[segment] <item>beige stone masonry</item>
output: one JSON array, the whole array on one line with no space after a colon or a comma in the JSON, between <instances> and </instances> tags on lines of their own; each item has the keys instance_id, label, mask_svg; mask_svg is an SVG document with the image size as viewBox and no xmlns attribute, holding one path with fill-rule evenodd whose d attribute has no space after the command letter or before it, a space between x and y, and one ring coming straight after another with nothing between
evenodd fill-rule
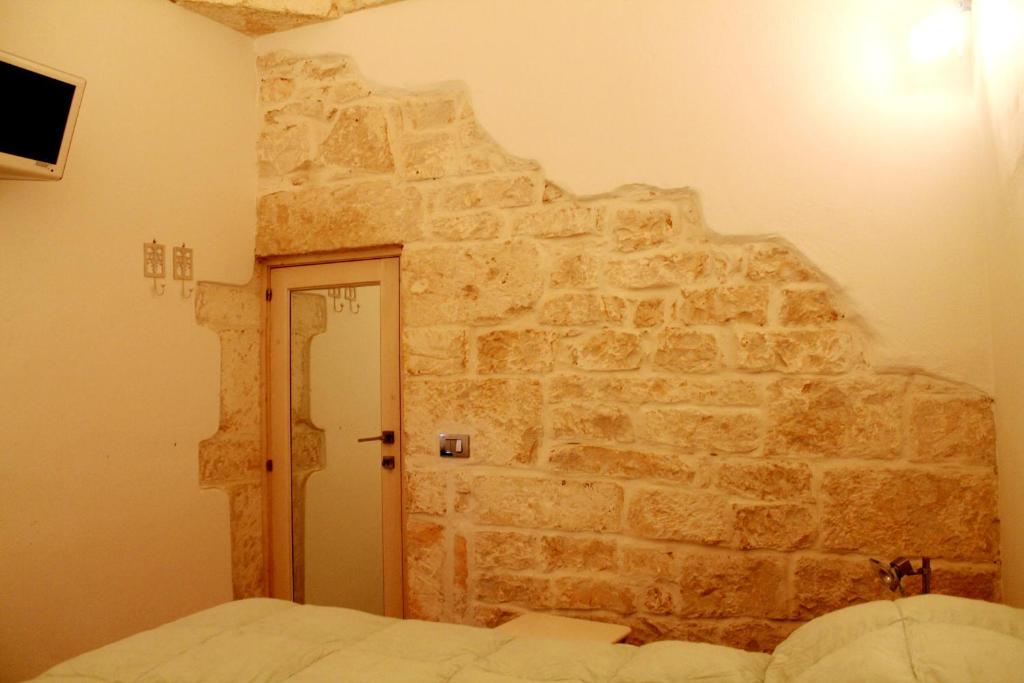
<instances>
[{"instance_id":1,"label":"beige stone masonry","mask_svg":"<svg viewBox=\"0 0 1024 683\"><path fill-rule=\"evenodd\" d=\"M926 554L934 558L936 592L999 599L999 567L991 399L970 388L913 372L882 372L871 367L871 340L828 277L782 240L723 238L705 227L695 192L630 186L594 197L574 197L546 179L537 164L507 155L476 123L465 91L454 84L412 94L364 81L349 58L275 54L259 58L264 125L258 144L261 165L257 255L296 255L401 243L403 403L407 616L492 626L530 609L627 624L635 642L674 637L768 650L806 619L838 607L885 596L867 558ZM224 344L222 429L200 452L205 483L230 489L235 530L236 594L259 586L260 431L259 318L262 286L206 287L200 291L199 318L220 333ZM435 434L448 429L472 434L472 458L439 459Z\"/></svg>"},{"instance_id":2,"label":"beige stone masonry","mask_svg":"<svg viewBox=\"0 0 1024 683\"><path fill-rule=\"evenodd\" d=\"M236 599L266 595L266 571L264 514L265 452L263 349L264 315L262 305L265 286L262 277L256 275L248 285L234 286L203 282L198 285L195 304L197 323L218 333L221 344L220 424L217 434L199 443L199 485L204 488L222 488L228 493L230 516L233 594Z\"/></svg>"},{"instance_id":3,"label":"beige stone masonry","mask_svg":"<svg viewBox=\"0 0 1024 683\"><path fill-rule=\"evenodd\" d=\"M393 2L398 0L170 0L173 2L250 36L257 36L291 29L305 25L334 19L344 14Z\"/></svg>"}]
</instances>

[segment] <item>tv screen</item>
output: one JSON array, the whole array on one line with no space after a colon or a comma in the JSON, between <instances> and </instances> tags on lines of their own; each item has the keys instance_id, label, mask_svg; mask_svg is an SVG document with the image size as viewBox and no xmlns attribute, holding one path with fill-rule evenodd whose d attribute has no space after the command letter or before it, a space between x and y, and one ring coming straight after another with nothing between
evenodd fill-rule
<instances>
[{"instance_id":1,"label":"tv screen","mask_svg":"<svg viewBox=\"0 0 1024 683\"><path fill-rule=\"evenodd\" d=\"M84 86L83 79L16 56L0 52L0 178L23 178L58 179L62 176Z\"/></svg>"},{"instance_id":2,"label":"tv screen","mask_svg":"<svg viewBox=\"0 0 1024 683\"><path fill-rule=\"evenodd\" d=\"M0 62L0 92L16 95L4 98L4 103L0 105L0 152L53 164L57 163L72 102L76 89L74 85L12 64Z\"/></svg>"}]
</instances>

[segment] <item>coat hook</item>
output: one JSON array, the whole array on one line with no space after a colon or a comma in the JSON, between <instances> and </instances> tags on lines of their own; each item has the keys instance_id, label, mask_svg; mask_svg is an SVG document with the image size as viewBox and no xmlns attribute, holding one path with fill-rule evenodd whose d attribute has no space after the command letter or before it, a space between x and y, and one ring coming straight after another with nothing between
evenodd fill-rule
<instances>
[{"instance_id":1,"label":"coat hook","mask_svg":"<svg viewBox=\"0 0 1024 683\"><path fill-rule=\"evenodd\" d=\"M342 297L342 290L339 288L328 288L328 294L332 301L332 307L335 313L341 313L344 309L344 303L340 303L339 301Z\"/></svg>"},{"instance_id":2,"label":"coat hook","mask_svg":"<svg viewBox=\"0 0 1024 683\"><path fill-rule=\"evenodd\" d=\"M155 296L163 296L165 289L165 284L161 283L158 288L157 279L164 279L166 275L165 270L166 263L165 256L165 245L158 244L154 238L151 243L144 243L143 247L144 251L144 277L152 279L153 291Z\"/></svg>"},{"instance_id":3,"label":"coat hook","mask_svg":"<svg viewBox=\"0 0 1024 683\"><path fill-rule=\"evenodd\" d=\"M194 260L192 248L187 248L184 241L180 247L176 246L173 249L173 278L181 281L181 297L187 300L192 294L195 288L189 288L186 293L186 288L185 283L193 280L193 272Z\"/></svg>"},{"instance_id":4,"label":"coat hook","mask_svg":"<svg viewBox=\"0 0 1024 683\"><path fill-rule=\"evenodd\" d=\"M357 302L357 289L354 287L346 287L344 290L344 297L349 303L349 309L352 314L357 314L361 307Z\"/></svg>"}]
</instances>

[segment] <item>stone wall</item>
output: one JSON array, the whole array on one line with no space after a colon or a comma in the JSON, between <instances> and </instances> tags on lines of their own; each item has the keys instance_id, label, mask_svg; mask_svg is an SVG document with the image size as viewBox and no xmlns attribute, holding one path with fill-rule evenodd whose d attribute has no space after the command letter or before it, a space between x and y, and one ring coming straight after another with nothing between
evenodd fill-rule
<instances>
[{"instance_id":1,"label":"stone wall","mask_svg":"<svg viewBox=\"0 0 1024 683\"><path fill-rule=\"evenodd\" d=\"M753 649L770 648L803 620L854 602L883 597L867 563L868 556L931 555L935 590L995 600L999 586L993 426L990 398L967 387L911 372L882 372L870 367L870 341L826 276L780 239L724 239L705 227L694 192L631 186L595 197L574 197L546 179L537 164L505 154L476 123L466 93L455 85L411 94L366 83L346 57L305 58L280 54L260 58L264 123L258 147L261 178L257 255L297 254L402 243L403 388L408 616L491 626L524 610L541 610L629 624L636 642L673 637L725 643ZM440 459L436 451L436 432L456 423L473 434L470 460Z\"/></svg>"},{"instance_id":2,"label":"stone wall","mask_svg":"<svg viewBox=\"0 0 1024 683\"><path fill-rule=\"evenodd\" d=\"M247 35L258 36L331 20L352 12L398 1L394 0L170 0L173 2Z\"/></svg>"}]
</instances>

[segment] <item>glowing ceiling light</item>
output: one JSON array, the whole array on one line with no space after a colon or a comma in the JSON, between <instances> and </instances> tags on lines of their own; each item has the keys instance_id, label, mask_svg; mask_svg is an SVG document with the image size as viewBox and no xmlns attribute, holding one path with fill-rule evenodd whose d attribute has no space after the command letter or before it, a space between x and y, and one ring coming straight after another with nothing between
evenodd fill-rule
<instances>
[{"instance_id":1,"label":"glowing ceiling light","mask_svg":"<svg viewBox=\"0 0 1024 683\"><path fill-rule=\"evenodd\" d=\"M969 30L969 14L960 2L944 5L926 17L911 30L909 38L909 52L914 61L925 63L937 61L953 53L962 54L967 41Z\"/></svg>"}]
</instances>

